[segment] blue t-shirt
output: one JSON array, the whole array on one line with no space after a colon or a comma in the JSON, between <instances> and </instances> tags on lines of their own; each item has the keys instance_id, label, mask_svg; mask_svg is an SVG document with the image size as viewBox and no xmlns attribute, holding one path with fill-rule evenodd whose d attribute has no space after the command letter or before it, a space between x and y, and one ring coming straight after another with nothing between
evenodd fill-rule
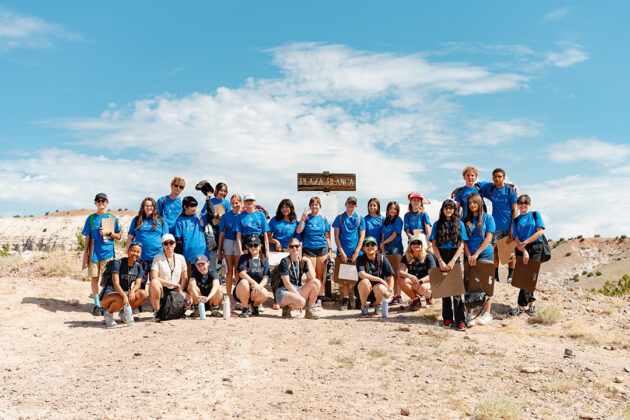
<instances>
[{"instance_id":1,"label":"blue t-shirt","mask_svg":"<svg viewBox=\"0 0 630 420\"><path fill-rule=\"evenodd\" d=\"M136 229L136 223L138 216L137 216L132 219L128 234L134 236L134 241L140 242L142 245L142 252L140 260L146 262L152 262L155 255L163 253L163 249L161 239L164 234L169 233L168 225L162 221L158 221L156 227L153 231L153 218L146 219L142 226L138 229Z\"/></svg>"},{"instance_id":2,"label":"blue t-shirt","mask_svg":"<svg viewBox=\"0 0 630 420\"><path fill-rule=\"evenodd\" d=\"M403 227L403 220L398 216L393 222L388 225L383 224L382 228L383 240L387 240L393 233L397 234L396 238L390 243L397 244L402 244L401 234Z\"/></svg>"},{"instance_id":3,"label":"blue t-shirt","mask_svg":"<svg viewBox=\"0 0 630 420\"><path fill-rule=\"evenodd\" d=\"M174 236L177 238L182 238L183 244L183 255L186 261L194 261L197 255L205 254L209 259L209 254L207 249L204 232L204 228L201 224L196 214L192 216L180 216L175 223L175 232Z\"/></svg>"},{"instance_id":4,"label":"blue t-shirt","mask_svg":"<svg viewBox=\"0 0 630 420\"><path fill-rule=\"evenodd\" d=\"M495 233L495 223L493 217L487 214L483 214L482 221L482 230L480 234L478 227L478 217L473 216L470 230L467 230L468 238L467 243L471 254L474 254L482 243L487 233ZM492 244L490 243L486 249L479 254L479 258L492 258L494 257Z\"/></svg>"},{"instance_id":5,"label":"blue t-shirt","mask_svg":"<svg viewBox=\"0 0 630 420\"><path fill-rule=\"evenodd\" d=\"M428 213L423 211L417 213L413 213L409 212L404 215L404 230L410 229L410 233L413 235L415 229L421 229L426 236L425 225L431 226L431 224Z\"/></svg>"},{"instance_id":6,"label":"blue t-shirt","mask_svg":"<svg viewBox=\"0 0 630 420\"><path fill-rule=\"evenodd\" d=\"M215 197L211 197L210 201L213 206L219 204L223 204L225 209L226 214L232 210L230 202L226 199L219 199ZM201 216L205 221L207 210L207 200L201 211Z\"/></svg>"},{"instance_id":7,"label":"blue t-shirt","mask_svg":"<svg viewBox=\"0 0 630 420\"><path fill-rule=\"evenodd\" d=\"M328 244L325 233L331 231L331 228L327 220L321 215L314 216L308 215L307 220L304 224L302 233L303 235L303 248L314 249L327 248Z\"/></svg>"},{"instance_id":8,"label":"blue t-shirt","mask_svg":"<svg viewBox=\"0 0 630 420\"><path fill-rule=\"evenodd\" d=\"M220 222L219 233L224 231L224 238L231 240L236 240L236 232L234 229L234 225L238 218L240 213L236 214L231 211L226 213L221 217Z\"/></svg>"},{"instance_id":9,"label":"blue t-shirt","mask_svg":"<svg viewBox=\"0 0 630 420\"><path fill-rule=\"evenodd\" d=\"M288 222L283 219L277 221L276 217L272 217L269 222L269 226L270 230L273 234L273 238L279 241L283 249L288 248L289 240L296 236L296 229L298 224L297 220L293 222Z\"/></svg>"},{"instance_id":10,"label":"blue t-shirt","mask_svg":"<svg viewBox=\"0 0 630 420\"><path fill-rule=\"evenodd\" d=\"M235 221L233 227L234 231L241 232L243 238L248 235L261 235L265 232L269 232L270 230L269 225L263 213L257 210L252 213L242 212Z\"/></svg>"},{"instance_id":11,"label":"blue t-shirt","mask_svg":"<svg viewBox=\"0 0 630 420\"><path fill-rule=\"evenodd\" d=\"M333 228L339 228L341 232L339 236L342 248L347 257L353 256L358 244L360 235L359 230L365 230L365 219L354 212L352 216L348 216L345 212L336 217L333 223ZM337 250L337 255L340 255L340 250ZM359 255L361 255L363 251L359 251Z\"/></svg>"},{"instance_id":12,"label":"blue t-shirt","mask_svg":"<svg viewBox=\"0 0 630 420\"><path fill-rule=\"evenodd\" d=\"M509 231L512 220L512 205L517 202L518 198L513 188L505 184L503 188L500 189L496 188L492 182L480 182L482 197L489 199L492 203L492 215L494 219L497 231Z\"/></svg>"},{"instance_id":13,"label":"blue t-shirt","mask_svg":"<svg viewBox=\"0 0 630 420\"><path fill-rule=\"evenodd\" d=\"M384 216L371 216L369 215L364 217L366 228L365 237L373 237L377 240L377 244L380 244L381 240L381 231L384 220Z\"/></svg>"},{"instance_id":14,"label":"blue t-shirt","mask_svg":"<svg viewBox=\"0 0 630 420\"><path fill-rule=\"evenodd\" d=\"M182 214L183 210L182 201L180 197L174 200L167 196L164 197L160 197L157 201L157 207L158 213L163 219L169 227L169 233L174 235L175 231L175 223L178 217Z\"/></svg>"},{"instance_id":15,"label":"blue t-shirt","mask_svg":"<svg viewBox=\"0 0 630 420\"><path fill-rule=\"evenodd\" d=\"M462 217L461 215L461 220L463 220L467 214L468 206L467 202L470 195L477 194L481 195L479 190L473 185L472 187L468 187L464 186L455 196L454 201L460 203L463 210Z\"/></svg>"},{"instance_id":16,"label":"blue t-shirt","mask_svg":"<svg viewBox=\"0 0 630 420\"><path fill-rule=\"evenodd\" d=\"M94 239L94 244L91 262L97 262L109 259L115 257L114 246L114 239L100 236L99 230L101 226L101 222L103 218L114 218L114 233L120 233L120 227L117 218L107 212L106 214L101 215L93 214L87 218L81 234L90 236L90 240ZM92 218L92 225L90 228L90 218ZM89 246L86 242L86 247Z\"/></svg>"},{"instance_id":17,"label":"blue t-shirt","mask_svg":"<svg viewBox=\"0 0 630 420\"><path fill-rule=\"evenodd\" d=\"M544 230L545 228L544 224L539 212L536 212L536 217L534 221L534 212L529 211L527 214L518 216L514 219L513 226L513 238L517 237L522 241L527 239L536 233L536 229L540 227ZM542 236L533 242L536 243L542 242Z\"/></svg>"},{"instance_id":18,"label":"blue t-shirt","mask_svg":"<svg viewBox=\"0 0 630 420\"><path fill-rule=\"evenodd\" d=\"M463 221L462 223L460 220L459 225L461 234L460 239L461 241L465 242L469 240ZM438 224L437 221L432 231L428 241L436 240L436 236L438 228ZM458 248L451 243L453 242L449 239L447 243L437 247L442 249L447 248ZM450 231L451 223L448 219L446 222Z\"/></svg>"}]
</instances>

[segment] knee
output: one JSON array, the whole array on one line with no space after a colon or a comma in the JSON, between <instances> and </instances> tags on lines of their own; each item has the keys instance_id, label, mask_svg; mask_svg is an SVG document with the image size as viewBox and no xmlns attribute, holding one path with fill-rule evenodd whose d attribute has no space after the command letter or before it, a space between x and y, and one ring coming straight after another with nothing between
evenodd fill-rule
<instances>
[{"instance_id":1,"label":"knee","mask_svg":"<svg viewBox=\"0 0 630 420\"><path fill-rule=\"evenodd\" d=\"M318 289L320 288L322 283L321 282L319 279L316 278L312 280L312 282L315 288Z\"/></svg>"}]
</instances>

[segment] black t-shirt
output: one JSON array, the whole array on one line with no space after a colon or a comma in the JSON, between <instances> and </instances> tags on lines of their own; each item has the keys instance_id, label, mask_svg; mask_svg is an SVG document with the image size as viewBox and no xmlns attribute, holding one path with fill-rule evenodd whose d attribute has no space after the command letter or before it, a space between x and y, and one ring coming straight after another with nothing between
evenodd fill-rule
<instances>
[{"instance_id":1,"label":"black t-shirt","mask_svg":"<svg viewBox=\"0 0 630 420\"><path fill-rule=\"evenodd\" d=\"M271 274L268 262L266 258L261 258L255 259L251 258L248 254L242 254L238 261L237 268L237 272L245 271L256 283L261 283L264 276L269 277Z\"/></svg>"},{"instance_id":2,"label":"black t-shirt","mask_svg":"<svg viewBox=\"0 0 630 420\"><path fill-rule=\"evenodd\" d=\"M297 287L301 286L301 280L303 274L308 272L308 266L306 262L300 261L293 261L288 258L283 258L280 262L278 266L278 272L280 276L289 276L290 283ZM280 283L280 287L283 287L284 283Z\"/></svg>"},{"instance_id":3,"label":"black t-shirt","mask_svg":"<svg viewBox=\"0 0 630 420\"><path fill-rule=\"evenodd\" d=\"M218 280L218 277L215 271L210 270L205 274L201 274L194 264L191 270L191 279L195 280L197 285L201 291L205 291L204 294L211 290L213 281Z\"/></svg>"},{"instance_id":4,"label":"black t-shirt","mask_svg":"<svg viewBox=\"0 0 630 420\"><path fill-rule=\"evenodd\" d=\"M425 260L422 264L418 259L414 259L414 262L410 264L407 259L406 255L403 256L401 262L403 264L408 267L408 273L415 276L419 279L421 279L426 276L427 276L430 268L436 268L437 266L435 258L432 254L428 253L427 252Z\"/></svg>"},{"instance_id":5,"label":"black t-shirt","mask_svg":"<svg viewBox=\"0 0 630 420\"><path fill-rule=\"evenodd\" d=\"M358 272L364 271L368 274L378 277L386 281L388 277L395 274L388 260L382 256L377 255L374 260L369 260L365 254L364 254L357 258L356 267ZM380 270L378 267L377 259L380 259ZM359 281L361 280L359 277Z\"/></svg>"},{"instance_id":6,"label":"black t-shirt","mask_svg":"<svg viewBox=\"0 0 630 420\"><path fill-rule=\"evenodd\" d=\"M133 266L129 267L127 256L112 262L112 268L111 273L117 273L119 276L119 283L124 292L128 292L133 285L136 279L143 277L143 270L141 266L138 262L135 262ZM113 288L113 279L109 280L109 282Z\"/></svg>"}]
</instances>

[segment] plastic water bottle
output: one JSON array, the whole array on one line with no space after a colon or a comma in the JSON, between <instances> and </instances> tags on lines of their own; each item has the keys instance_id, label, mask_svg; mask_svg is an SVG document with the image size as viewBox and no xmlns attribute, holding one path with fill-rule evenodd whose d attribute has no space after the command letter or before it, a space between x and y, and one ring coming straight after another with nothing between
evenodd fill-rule
<instances>
[{"instance_id":1,"label":"plastic water bottle","mask_svg":"<svg viewBox=\"0 0 630 420\"><path fill-rule=\"evenodd\" d=\"M205 320L206 318L205 304L202 302L201 301L198 305L199 315L200 320Z\"/></svg>"},{"instance_id":2,"label":"plastic water bottle","mask_svg":"<svg viewBox=\"0 0 630 420\"><path fill-rule=\"evenodd\" d=\"M230 305L230 301L229 296L225 295L223 298L223 318L229 318L231 314L230 313L231 310Z\"/></svg>"},{"instance_id":3,"label":"plastic water bottle","mask_svg":"<svg viewBox=\"0 0 630 420\"><path fill-rule=\"evenodd\" d=\"M389 317L388 316L389 308L389 301L385 299L384 298L381 302L382 317L385 318Z\"/></svg>"},{"instance_id":4,"label":"plastic water bottle","mask_svg":"<svg viewBox=\"0 0 630 420\"><path fill-rule=\"evenodd\" d=\"M135 321L134 320L132 309L130 305L126 304L125 306L124 304L124 310L126 322L127 326L133 326Z\"/></svg>"}]
</instances>

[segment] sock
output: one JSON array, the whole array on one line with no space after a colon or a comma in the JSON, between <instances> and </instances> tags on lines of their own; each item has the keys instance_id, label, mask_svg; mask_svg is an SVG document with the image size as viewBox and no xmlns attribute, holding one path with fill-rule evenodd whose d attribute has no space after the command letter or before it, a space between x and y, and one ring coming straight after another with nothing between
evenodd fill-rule
<instances>
[{"instance_id":1,"label":"sock","mask_svg":"<svg viewBox=\"0 0 630 420\"><path fill-rule=\"evenodd\" d=\"M513 268L509 268L508 271L508 277L511 278L513 277L513 273L514 269Z\"/></svg>"},{"instance_id":2,"label":"sock","mask_svg":"<svg viewBox=\"0 0 630 420\"><path fill-rule=\"evenodd\" d=\"M93 298L94 302L94 306L100 307L101 306L100 303L99 298L98 296L94 296Z\"/></svg>"}]
</instances>

